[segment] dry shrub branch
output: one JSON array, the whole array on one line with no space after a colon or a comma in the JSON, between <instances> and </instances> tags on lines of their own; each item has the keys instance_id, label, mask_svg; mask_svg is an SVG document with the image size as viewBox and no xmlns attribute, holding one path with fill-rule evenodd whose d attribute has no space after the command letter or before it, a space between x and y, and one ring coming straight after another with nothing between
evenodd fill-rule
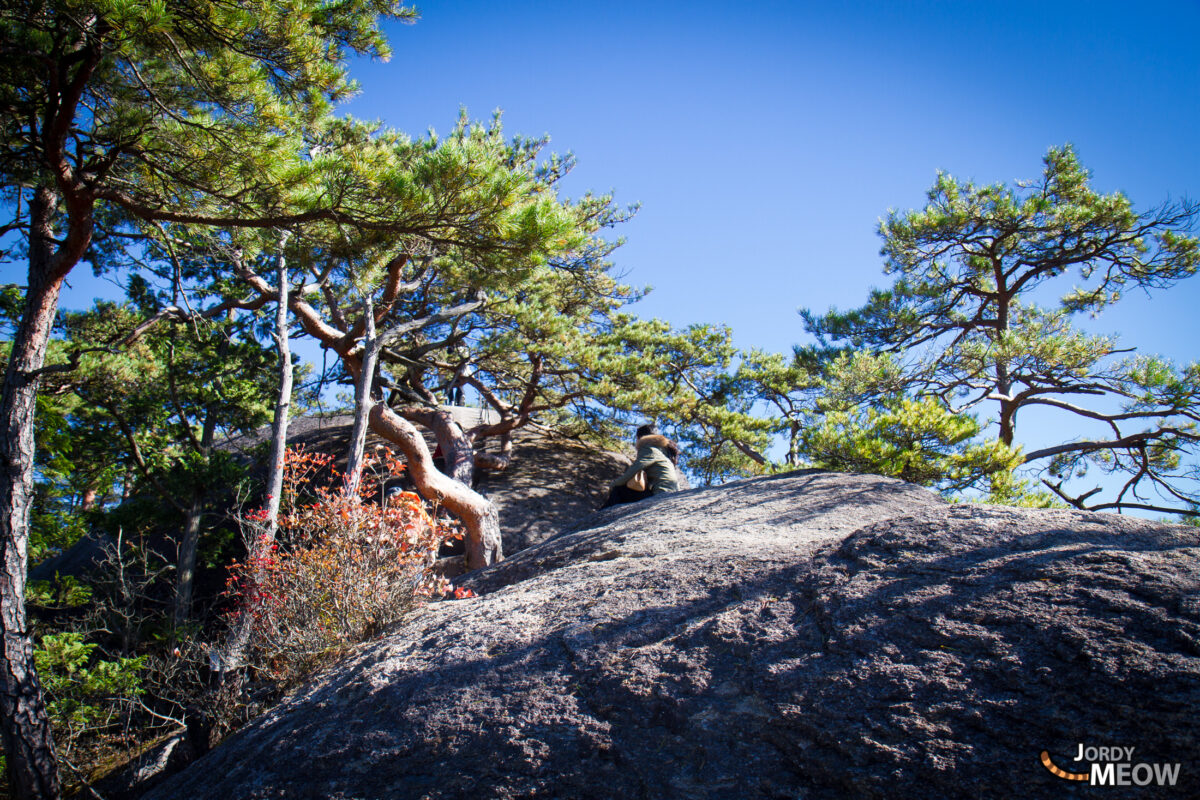
<instances>
[{"instance_id":1,"label":"dry shrub branch","mask_svg":"<svg viewBox=\"0 0 1200 800\"><path fill-rule=\"evenodd\" d=\"M357 493L347 493L328 456L289 449L285 461L284 490L277 530L273 536L264 510L245 513L241 520L249 556L231 566L228 591L234 601L232 615L249 618L248 661L258 672L284 684L292 683L329 657L375 635L423 599L450 594L449 582L430 571L442 542L464 536L460 527L414 493L386 490L403 473L404 463L384 449L370 457L364 469L374 480L363 480Z\"/></svg>"}]
</instances>

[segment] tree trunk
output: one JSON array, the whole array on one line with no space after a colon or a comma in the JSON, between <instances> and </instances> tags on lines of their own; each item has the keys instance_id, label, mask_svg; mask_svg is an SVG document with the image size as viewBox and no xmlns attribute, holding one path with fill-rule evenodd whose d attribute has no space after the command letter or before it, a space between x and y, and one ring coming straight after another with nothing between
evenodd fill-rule
<instances>
[{"instance_id":1,"label":"tree trunk","mask_svg":"<svg viewBox=\"0 0 1200 800\"><path fill-rule=\"evenodd\" d=\"M345 491L348 496L357 496L363 466L366 434L369 424L368 418L371 410L374 378L381 343L376 334L372 297L368 293L364 299L365 334L362 355L356 382L354 419L347 462Z\"/></svg>"},{"instance_id":2,"label":"tree trunk","mask_svg":"<svg viewBox=\"0 0 1200 800\"><path fill-rule=\"evenodd\" d=\"M279 294L276 321L275 341L280 353L279 391L273 418L266 503L267 515L267 539L273 539L277 530L278 516L283 488L284 465L293 381L288 325L288 298L289 286L283 249L289 237L286 232L281 235L279 246L280 250L277 263L277 278Z\"/></svg>"},{"instance_id":3,"label":"tree trunk","mask_svg":"<svg viewBox=\"0 0 1200 800\"><path fill-rule=\"evenodd\" d=\"M450 412L441 408L408 407L400 411L400 415L407 420L424 426L433 432L445 460L445 473L450 477L468 487L473 486L476 457L473 440L465 434Z\"/></svg>"},{"instance_id":4,"label":"tree trunk","mask_svg":"<svg viewBox=\"0 0 1200 800\"><path fill-rule=\"evenodd\" d=\"M474 456L474 464L476 468L481 468L499 472L508 469L512 461L513 445L510 433L500 434L500 447L499 452L476 452Z\"/></svg>"},{"instance_id":5,"label":"tree trunk","mask_svg":"<svg viewBox=\"0 0 1200 800\"><path fill-rule=\"evenodd\" d=\"M7 755L9 780L17 799L61 797L52 733L34 663L32 642L28 633L24 601L27 549L33 478L34 446L33 428L39 369L43 367L63 277L51 271L50 243L54 196L50 190L39 189L30 205L31 233L29 256L29 280L23 317L14 337L0 398L0 509L0 611L4 651L2 697L4 751Z\"/></svg>"},{"instance_id":6,"label":"tree trunk","mask_svg":"<svg viewBox=\"0 0 1200 800\"><path fill-rule=\"evenodd\" d=\"M288 324L288 302L289 286L283 249L289 237L286 232L281 235L277 265L277 283L279 292L274 339L280 353L279 387L272 426L266 501L267 512L265 541L246 542L249 549L268 547L274 541L278 526L278 515L281 501L293 379ZM215 662L218 681L224 682L226 674L241 667L252 632L252 616L243 609L240 613L224 646L216 655ZM259 581L263 575L256 575Z\"/></svg>"},{"instance_id":7,"label":"tree trunk","mask_svg":"<svg viewBox=\"0 0 1200 800\"><path fill-rule=\"evenodd\" d=\"M398 447L405 456L412 479L423 497L438 500L450 511L460 518L467 530L466 561L468 569L482 568L503 559L503 553L498 515L493 505L466 485L436 470L424 440L414 425L381 403L376 403L371 409L369 418L372 430Z\"/></svg>"},{"instance_id":8,"label":"tree trunk","mask_svg":"<svg viewBox=\"0 0 1200 800\"><path fill-rule=\"evenodd\" d=\"M993 274L996 285L996 333L992 343L998 347L997 352L1003 352L1003 346L1008 335L1010 324L1010 313L1014 294L1008 289L1001 259L995 258L993 262ZM1000 400L999 429L998 439L1006 446L1012 446L1015 436L1015 419L1018 408L1017 404L1010 400ZM1003 358L997 358L995 368L996 392L1003 397L1012 397L1012 383L1008 361Z\"/></svg>"},{"instance_id":9,"label":"tree trunk","mask_svg":"<svg viewBox=\"0 0 1200 800\"><path fill-rule=\"evenodd\" d=\"M193 489L191 501L185 520L183 534L178 546L177 561L176 592L173 611L174 627L179 628L184 624L190 615L194 589L195 565L203 515L204 491L198 486Z\"/></svg>"},{"instance_id":10,"label":"tree trunk","mask_svg":"<svg viewBox=\"0 0 1200 800\"><path fill-rule=\"evenodd\" d=\"M1000 405L1001 409L998 422L999 426L999 432L998 437L1001 442L1007 446L1012 446L1015 436L1015 419L1017 408L1016 404L1006 401L1001 401Z\"/></svg>"},{"instance_id":11,"label":"tree trunk","mask_svg":"<svg viewBox=\"0 0 1200 800\"><path fill-rule=\"evenodd\" d=\"M182 625L190 615L194 589L195 566L204 508L206 487L197 485L193 492L191 504L187 513L184 533L178 550L176 593L174 612L175 627ZM210 404L206 409L200 444L200 455L202 462L207 462L212 452L213 442L215 437L216 415ZM224 355L228 348L223 347L218 350L218 355Z\"/></svg>"}]
</instances>

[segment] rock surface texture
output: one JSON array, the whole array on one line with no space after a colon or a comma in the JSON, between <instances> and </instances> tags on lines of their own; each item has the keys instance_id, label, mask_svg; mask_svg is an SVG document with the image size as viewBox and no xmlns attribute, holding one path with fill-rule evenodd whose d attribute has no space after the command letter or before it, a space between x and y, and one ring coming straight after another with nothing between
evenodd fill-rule
<instances>
[{"instance_id":1,"label":"rock surface texture","mask_svg":"<svg viewBox=\"0 0 1200 800\"><path fill-rule=\"evenodd\" d=\"M924 489L879 477L805 472L668 495L594 515L579 529L558 535L464 581L480 598L431 604L315 680L285 703L149 794L154 798L669 798L1200 797L1200 731L1194 718L1200 695L1200 530L1107 515L946 504ZM1086 771L1074 758L1080 745L1135 747L1132 763L1180 763L1176 786L1098 788L1054 776L1038 760L1043 749L1065 770Z\"/></svg>"}]
</instances>

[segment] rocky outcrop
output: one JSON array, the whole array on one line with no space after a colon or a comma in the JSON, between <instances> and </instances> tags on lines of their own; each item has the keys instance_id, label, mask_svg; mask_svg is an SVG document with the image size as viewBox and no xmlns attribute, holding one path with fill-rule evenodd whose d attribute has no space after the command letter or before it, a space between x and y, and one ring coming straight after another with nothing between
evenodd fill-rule
<instances>
[{"instance_id":1,"label":"rocky outcrop","mask_svg":"<svg viewBox=\"0 0 1200 800\"><path fill-rule=\"evenodd\" d=\"M513 452L510 466L502 471L477 470L477 489L495 504L500 518L504 553L514 553L574 525L601 505L607 495L607 482L620 474L631 461L631 457L586 446L544 429L520 428L513 433ZM352 417L348 415L300 417L289 424L289 443L316 452L328 453L344 460L352 428ZM263 429L254 435L238 437L225 443L229 449L246 454L248 460L266 440L269 430ZM479 421L469 415L481 413L475 408L445 407L466 425ZM372 432L367 439L368 449L389 444ZM435 446L432 435L427 433L427 443L432 452ZM490 441L483 449L499 447Z\"/></svg>"},{"instance_id":2,"label":"rocky outcrop","mask_svg":"<svg viewBox=\"0 0 1200 800\"><path fill-rule=\"evenodd\" d=\"M487 797L620 798L1061 797L1092 792L1107 797L1179 797L1200 795L1200 733L1193 716L1200 693L1200 530L1106 515L947 504L921 488L878 477L808 472L667 495L597 514L582 529L560 534L465 580L481 597L429 605L337 666L148 796L155 798L414 798ZM1038 761L1043 749L1060 769L1084 773L1089 765L1072 760L1080 746L1135 748L1128 763L1180 764L1175 786L1094 788L1054 775ZM1135 765L1125 776L1146 777Z\"/></svg>"},{"instance_id":3,"label":"rocky outcrop","mask_svg":"<svg viewBox=\"0 0 1200 800\"><path fill-rule=\"evenodd\" d=\"M633 458L587 446L550 433L520 428L513 436L512 464L502 472L480 470L476 488L495 504L499 515L505 554L513 554L575 525L588 516L604 502L608 492L608 482L622 473Z\"/></svg>"}]
</instances>

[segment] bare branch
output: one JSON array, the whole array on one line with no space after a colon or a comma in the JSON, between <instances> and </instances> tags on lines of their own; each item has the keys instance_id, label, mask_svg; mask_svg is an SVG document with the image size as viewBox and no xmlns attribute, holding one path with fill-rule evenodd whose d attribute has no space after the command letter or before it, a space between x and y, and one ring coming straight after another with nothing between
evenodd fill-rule
<instances>
[{"instance_id":1,"label":"bare branch","mask_svg":"<svg viewBox=\"0 0 1200 800\"><path fill-rule=\"evenodd\" d=\"M1023 464L1065 453L1075 452L1084 453L1135 447L1169 436L1175 436L1192 441L1199 441L1200 437L1183 430L1172 428L1161 428L1154 431L1141 432L1118 439L1106 441L1084 441L1072 442L1031 452L1025 456Z\"/></svg>"},{"instance_id":2,"label":"bare branch","mask_svg":"<svg viewBox=\"0 0 1200 800\"><path fill-rule=\"evenodd\" d=\"M456 319L481 308L486 303L486 295L481 291L477 291L473 299L431 315L414 320L410 320L390 328L379 337L383 343L391 343L403 336L410 334L427 327Z\"/></svg>"}]
</instances>

